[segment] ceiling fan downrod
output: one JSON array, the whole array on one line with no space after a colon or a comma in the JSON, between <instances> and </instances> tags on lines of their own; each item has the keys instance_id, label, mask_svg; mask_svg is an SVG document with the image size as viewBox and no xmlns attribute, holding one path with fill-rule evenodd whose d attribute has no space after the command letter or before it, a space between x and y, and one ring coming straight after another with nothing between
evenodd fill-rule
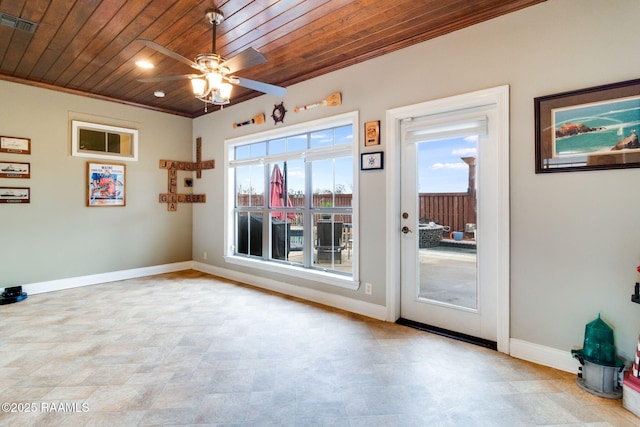
<instances>
[{"instance_id":1,"label":"ceiling fan downrod","mask_svg":"<svg viewBox=\"0 0 640 427\"><path fill-rule=\"evenodd\" d=\"M213 9L208 9L205 15L208 22L213 26L212 33L212 53L216 53L216 27L222 23L224 19L224 16L221 11Z\"/></svg>"}]
</instances>

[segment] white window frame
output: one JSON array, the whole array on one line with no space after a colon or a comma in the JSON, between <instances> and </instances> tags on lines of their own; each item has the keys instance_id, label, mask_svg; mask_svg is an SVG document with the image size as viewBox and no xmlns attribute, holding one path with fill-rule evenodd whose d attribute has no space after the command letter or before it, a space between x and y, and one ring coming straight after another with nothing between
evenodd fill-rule
<instances>
[{"instance_id":1,"label":"white window frame","mask_svg":"<svg viewBox=\"0 0 640 427\"><path fill-rule=\"evenodd\" d=\"M72 138L72 156L76 157L95 158L126 161L138 161L138 130L134 129L108 125L72 120L72 130L71 134ZM132 154L121 154L91 150L84 150L80 148L80 129L114 134L127 135L131 136L131 144Z\"/></svg>"},{"instance_id":2,"label":"white window frame","mask_svg":"<svg viewBox=\"0 0 640 427\"><path fill-rule=\"evenodd\" d=\"M359 140L359 111L355 111L338 115L235 138L225 140L224 160L225 174L225 198L224 209L225 213L224 224L225 254L224 258L227 263L268 272L273 272L352 290L357 290L359 286L358 239L358 204L359 158L358 154ZM352 231L352 275L348 276L318 269L305 268L295 264L276 262L235 255L234 250L235 235L234 219L235 209L234 197L235 193L233 169L230 165L235 147L241 145L286 137L343 125L351 125L353 132L353 140L350 148L353 165L352 222L353 226Z\"/></svg>"}]
</instances>

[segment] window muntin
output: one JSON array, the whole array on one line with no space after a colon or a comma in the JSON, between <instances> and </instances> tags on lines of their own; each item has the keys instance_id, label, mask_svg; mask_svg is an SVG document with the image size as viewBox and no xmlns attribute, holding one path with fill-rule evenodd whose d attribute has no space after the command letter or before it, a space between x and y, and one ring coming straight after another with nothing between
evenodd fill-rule
<instances>
[{"instance_id":1,"label":"window muntin","mask_svg":"<svg viewBox=\"0 0 640 427\"><path fill-rule=\"evenodd\" d=\"M353 277L354 273L351 258L353 247L353 211L354 183L353 148L354 121L346 120L343 124L284 135L257 142L251 141L229 145L230 160L229 164L234 191L234 229L232 233L234 244L229 255L265 261L277 265L281 264ZM283 195L278 199L272 197L272 176L276 167L282 174ZM319 239L328 236L338 240ZM270 226L262 227L266 219Z\"/></svg>"}]
</instances>

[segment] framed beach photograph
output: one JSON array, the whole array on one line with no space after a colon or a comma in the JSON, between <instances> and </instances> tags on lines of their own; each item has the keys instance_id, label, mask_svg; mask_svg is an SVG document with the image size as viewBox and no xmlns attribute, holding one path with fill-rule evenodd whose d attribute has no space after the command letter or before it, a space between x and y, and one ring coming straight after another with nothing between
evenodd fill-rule
<instances>
[{"instance_id":1,"label":"framed beach photograph","mask_svg":"<svg viewBox=\"0 0 640 427\"><path fill-rule=\"evenodd\" d=\"M26 187L0 187L0 203L30 203L30 188Z\"/></svg>"},{"instance_id":2,"label":"framed beach photograph","mask_svg":"<svg viewBox=\"0 0 640 427\"><path fill-rule=\"evenodd\" d=\"M640 79L628 81L535 98L535 141L536 173L579 171L590 170L640 167L640 143L638 139L640 128Z\"/></svg>"},{"instance_id":3,"label":"framed beach photograph","mask_svg":"<svg viewBox=\"0 0 640 427\"><path fill-rule=\"evenodd\" d=\"M126 206L126 168L124 164L112 163L87 162L87 206L91 207Z\"/></svg>"},{"instance_id":4,"label":"framed beach photograph","mask_svg":"<svg viewBox=\"0 0 640 427\"><path fill-rule=\"evenodd\" d=\"M12 162L0 161L0 178L30 178L30 163L16 162Z\"/></svg>"}]
</instances>

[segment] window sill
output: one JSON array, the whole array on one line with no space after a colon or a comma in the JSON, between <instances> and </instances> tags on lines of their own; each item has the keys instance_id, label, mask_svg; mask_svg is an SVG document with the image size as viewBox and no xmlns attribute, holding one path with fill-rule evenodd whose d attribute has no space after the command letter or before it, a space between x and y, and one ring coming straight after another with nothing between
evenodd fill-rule
<instances>
[{"instance_id":1,"label":"window sill","mask_svg":"<svg viewBox=\"0 0 640 427\"><path fill-rule=\"evenodd\" d=\"M358 290L359 286L359 282L350 277L343 276L338 274L308 269L292 265L288 265L284 263L276 263L248 258L239 256L225 256L224 258L227 263L243 266L290 276L314 281L350 290Z\"/></svg>"}]
</instances>

